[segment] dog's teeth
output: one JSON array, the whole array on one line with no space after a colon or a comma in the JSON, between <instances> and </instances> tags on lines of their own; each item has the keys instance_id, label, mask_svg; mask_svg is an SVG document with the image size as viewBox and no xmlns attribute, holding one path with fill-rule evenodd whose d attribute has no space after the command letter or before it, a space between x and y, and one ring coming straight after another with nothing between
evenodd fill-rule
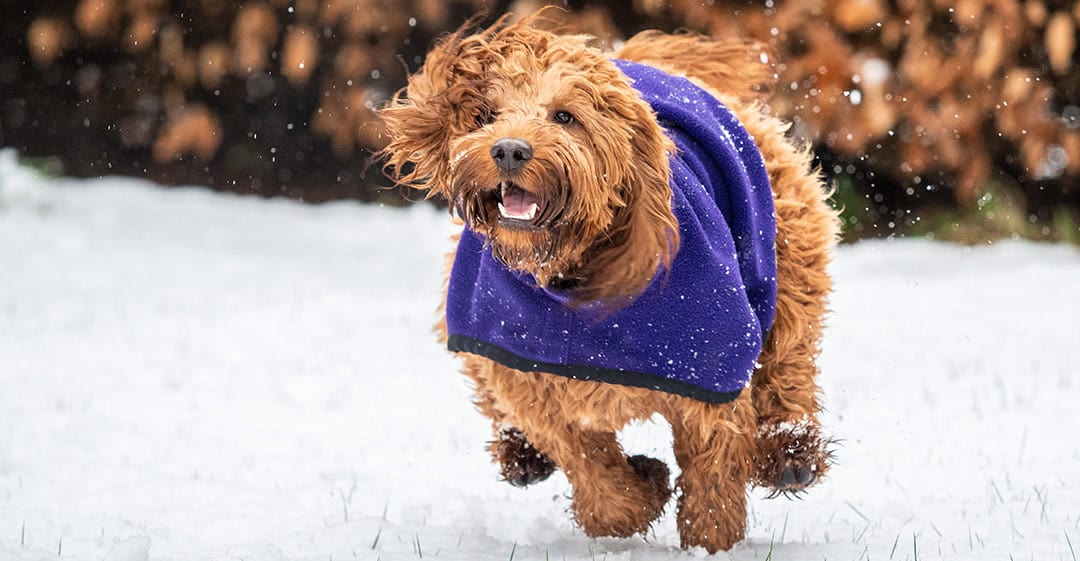
<instances>
[{"instance_id":1,"label":"dog's teeth","mask_svg":"<svg viewBox=\"0 0 1080 561\"><path fill-rule=\"evenodd\" d=\"M531 203L526 211L520 214L513 214L508 211L501 202L498 205L499 213L505 218L521 220L531 220L535 217L538 210L538 205L535 203Z\"/></svg>"}]
</instances>

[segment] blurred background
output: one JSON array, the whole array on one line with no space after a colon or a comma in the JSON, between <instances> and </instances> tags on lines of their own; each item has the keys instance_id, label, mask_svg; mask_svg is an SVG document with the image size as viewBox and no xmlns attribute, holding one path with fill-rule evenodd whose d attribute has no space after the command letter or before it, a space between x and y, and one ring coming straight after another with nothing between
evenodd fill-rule
<instances>
[{"instance_id":1,"label":"blurred background","mask_svg":"<svg viewBox=\"0 0 1080 561\"><path fill-rule=\"evenodd\" d=\"M193 184L215 189L317 202L347 198L401 205L423 197L391 188L371 154L381 146L381 128L373 111L402 87L434 40L481 11L488 23L507 11L527 15L547 3L534 1L428 0L58 0L3 0L0 9L0 147L14 147L23 162L48 173L86 177L125 175L145 177L165 185ZM1080 0L812 0L802 1L624 0L604 2L562 1L549 15L563 30L593 34L599 46L610 47L642 29L692 30L720 37L746 37L767 43L778 56L771 110L793 123L793 133L812 145L821 168L836 188L835 201L844 211L845 239L914 235L971 242L1013 237L1080 242L1080 58L1077 53Z\"/></svg>"}]
</instances>

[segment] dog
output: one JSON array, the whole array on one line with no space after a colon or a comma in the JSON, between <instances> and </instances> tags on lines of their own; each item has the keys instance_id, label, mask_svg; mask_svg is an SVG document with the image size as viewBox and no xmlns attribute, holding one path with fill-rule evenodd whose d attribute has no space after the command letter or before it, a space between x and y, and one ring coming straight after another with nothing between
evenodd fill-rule
<instances>
[{"instance_id":1,"label":"dog","mask_svg":"<svg viewBox=\"0 0 1080 561\"><path fill-rule=\"evenodd\" d=\"M826 269L839 224L808 150L785 137L788 126L769 114L763 102L773 77L763 48L738 41L718 42L694 34L639 33L611 54L592 47L587 36L557 34L541 28L535 16L470 32L468 25L438 41L407 85L379 111L386 127L385 170L396 182L445 198L464 227L450 256L439 333L475 386L475 404L492 422L494 438L489 447L504 479L519 487L541 480L561 467L572 487L571 515L587 535L626 537L646 532L673 496L668 465L650 457L625 455L616 433L629 422L661 414L671 424L678 475L677 523L682 546L724 551L745 536L748 485L764 486L774 494L797 494L822 479L831 464L830 440L820 434L816 359L830 285Z\"/></svg>"}]
</instances>

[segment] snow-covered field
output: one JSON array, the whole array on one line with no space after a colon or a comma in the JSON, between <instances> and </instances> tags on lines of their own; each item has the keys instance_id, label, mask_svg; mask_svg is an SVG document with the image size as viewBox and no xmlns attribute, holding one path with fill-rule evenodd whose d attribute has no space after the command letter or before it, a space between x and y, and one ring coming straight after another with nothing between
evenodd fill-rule
<instances>
[{"instance_id":1,"label":"snow-covered field","mask_svg":"<svg viewBox=\"0 0 1080 561\"><path fill-rule=\"evenodd\" d=\"M430 332L449 227L444 213L429 208L393 209L344 203L314 207L185 189L164 190L133 180L74 181L40 178L0 153L0 561L54 559L127 561L162 560L642 560L702 558L704 551L681 552L670 509L648 538L589 540L569 522L566 480L561 474L524 491L500 482L483 449L488 425L470 406L468 386ZM830 479L800 501L770 500L754 491L747 538L719 560L1078 560L1080 532L1080 254L1075 248L1014 242L971 248L912 240L840 247L835 262L836 293L822 361L828 432L844 441ZM657 423L631 427L623 437L629 448L670 460L668 429Z\"/></svg>"}]
</instances>

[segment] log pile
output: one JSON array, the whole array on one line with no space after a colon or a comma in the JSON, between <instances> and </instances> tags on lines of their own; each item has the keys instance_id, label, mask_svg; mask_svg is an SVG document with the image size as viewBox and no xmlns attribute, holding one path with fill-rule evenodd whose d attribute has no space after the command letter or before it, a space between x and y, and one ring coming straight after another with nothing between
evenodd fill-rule
<instances>
[{"instance_id":1,"label":"log pile","mask_svg":"<svg viewBox=\"0 0 1080 561\"><path fill-rule=\"evenodd\" d=\"M58 149L70 169L79 174L140 173L165 181L185 181L268 194L282 192L313 199L363 195L382 178L366 169L368 153L380 146L380 130L372 110L402 85L407 71L414 70L433 39L484 7L492 11L489 21L505 9L527 14L546 2L526 0L494 4L480 0L250 0L234 3L199 0L64 0L47 3L13 0L0 9L6 23L0 34L0 142L35 154ZM974 204L990 183L1016 184L1034 218L1045 220L1056 206L1080 203L1080 59L1077 42L1080 0L766 0L749 4L738 0L626 0L619 2L557 2L570 12L548 11L569 30L589 32L611 45L643 28L690 29L713 35L752 37L773 50L778 81L771 109L794 122L794 132L813 144L827 173L845 177L889 214L929 201L962 206Z\"/></svg>"},{"instance_id":2,"label":"log pile","mask_svg":"<svg viewBox=\"0 0 1080 561\"><path fill-rule=\"evenodd\" d=\"M905 220L911 209L927 202L971 208L992 183L1006 183L1017 188L1033 220L1049 220L1061 206L1071 207L1075 220L1080 219L1080 57L1077 47L1080 0L771 0L749 4L735 0L634 0L633 5L642 21L666 29L687 29L718 37L749 37L767 45L773 53L778 79L771 110L794 123L794 133L813 145L827 174L844 178L872 202L871 214L885 222ZM589 24L604 17L577 18L570 14L565 22L613 43L622 37L605 26Z\"/></svg>"},{"instance_id":3,"label":"log pile","mask_svg":"<svg viewBox=\"0 0 1080 561\"><path fill-rule=\"evenodd\" d=\"M714 35L745 34L767 43L779 55L776 111L798 122L798 132L814 143L820 152L859 170L865 179L891 184L908 192L945 188L960 205L973 205L989 181L1007 179L1019 183L1037 204L1050 191L1076 201L1080 184L1080 56L1076 49L1080 2L1073 0L812 0L801 2L766 2L755 9L731 5L702 10L698 1L677 0L656 8L682 17L679 23L699 22L701 30Z\"/></svg>"},{"instance_id":4,"label":"log pile","mask_svg":"<svg viewBox=\"0 0 1080 561\"><path fill-rule=\"evenodd\" d=\"M414 69L431 41L481 8L477 0L252 0L234 3L203 0L64 0L47 3L20 1L0 8L5 23L0 50L0 113L5 111L0 141L33 155L59 155L68 171L80 176L130 172L170 183L185 182L269 195L282 193L313 200L346 197L371 198L373 185L385 184L368 156L381 145L380 127L372 111L404 83L408 65Z\"/></svg>"}]
</instances>

